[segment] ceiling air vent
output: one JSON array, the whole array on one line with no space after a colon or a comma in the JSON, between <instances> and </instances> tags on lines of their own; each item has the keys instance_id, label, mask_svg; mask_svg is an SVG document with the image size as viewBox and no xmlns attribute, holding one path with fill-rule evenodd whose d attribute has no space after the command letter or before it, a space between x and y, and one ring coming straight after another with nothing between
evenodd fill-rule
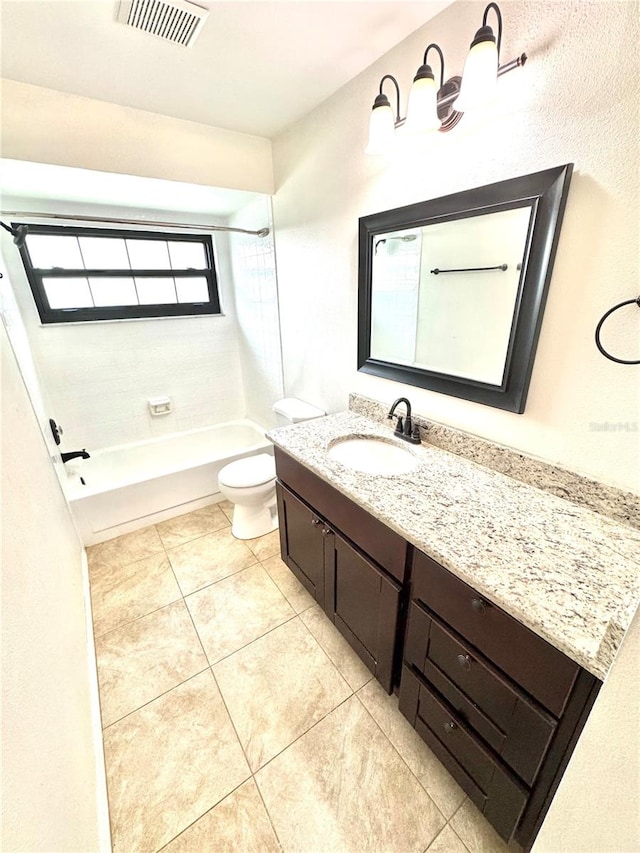
<instances>
[{"instance_id":1,"label":"ceiling air vent","mask_svg":"<svg viewBox=\"0 0 640 853\"><path fill-rule=\"evenodd\" d=\"M207 10L185 0L121 0L117 16L118 21L147 33L186 47L192 46L200 32L209 13Z\"/></svg>"}]
</instances>

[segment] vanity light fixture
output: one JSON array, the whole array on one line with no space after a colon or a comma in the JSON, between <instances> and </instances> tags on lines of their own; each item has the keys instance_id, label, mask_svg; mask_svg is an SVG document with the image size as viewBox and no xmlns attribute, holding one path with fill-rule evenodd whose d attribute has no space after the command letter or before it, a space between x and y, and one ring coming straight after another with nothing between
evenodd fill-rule
<instances>
[{"instance_id":1,"label":"vanity light fixture","mask_svg":"<svg viewBox=\"0 0 640 853\"><path fill-rule=\"evenodd\" d=\"M432 42L425 50L423 61L416 74L410 91L406 118L400 117L400 89L397 80L391 74L385 74L380 81L379 93L374 102L370 118L369 137L366 153L371 154L387 153L393 144L396 129L406 123L406 130L413 133L437 130L444 132L451 130L461 120L463 112L486 104L495 92L497 77L525 64L527 57L525 53L502 66L498 63L502 36L502 17L498 5L491 1L484 10L482 25L473 39L465 64L462 78L456 75L444 81L444 56L439 46ZM436 50L440 59L440 85L437 89L433 70L427 61L430 50ZM383 86L386 80L391 80L395 86L397 107L394 115L388 98L383 92ZM494 11L497 18L497 37L487 22L490 11Z\"/></svg>"}]
</instances>

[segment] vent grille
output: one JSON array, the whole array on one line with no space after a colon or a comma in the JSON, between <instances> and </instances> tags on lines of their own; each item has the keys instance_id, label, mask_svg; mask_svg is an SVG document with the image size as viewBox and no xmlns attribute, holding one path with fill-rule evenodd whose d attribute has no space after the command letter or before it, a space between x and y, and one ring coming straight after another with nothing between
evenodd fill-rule
<instances>
[{"instance_id":1,"label":"vent grille","mask_svg":"<svg viewBox=\"0 0 640 853\"><path fill-rule=\"evenodd\" d=\"M191 47L200 32L209 14L208 10L182 0L121 0L118 12L117 20L134 28L158 37L186 47Z\"/></svg>"}]
</instances>

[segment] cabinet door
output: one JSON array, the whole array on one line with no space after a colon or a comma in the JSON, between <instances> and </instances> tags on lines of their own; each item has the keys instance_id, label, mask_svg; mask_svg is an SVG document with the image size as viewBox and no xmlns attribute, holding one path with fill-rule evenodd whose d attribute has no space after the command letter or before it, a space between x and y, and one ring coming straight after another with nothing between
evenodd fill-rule
<instances>
[{"instance_id":1,"label":"cabinet door","mask_svg":"<svg viewBox=\"0 0 640 853\"><path fill-rule=\"evenodd\" d=\"M334 531L328 529L330 534L325 536L325 611L343 635L388 692L392 691L394 654L399 613L401 587Z\"/></svg>"},{"instance_id":2,"label":"cabinet door","mask_svg":"<svg viewBox=\"0 0 640 853\"><path fill-rule=\"evenodd\" d=\"M306 505L279 483L276 484L279 516L279 526L282 558L307 590L322 606L324 602L324 572L323 535L324 525L320 518Z\"/></svg>"}]
</instances>

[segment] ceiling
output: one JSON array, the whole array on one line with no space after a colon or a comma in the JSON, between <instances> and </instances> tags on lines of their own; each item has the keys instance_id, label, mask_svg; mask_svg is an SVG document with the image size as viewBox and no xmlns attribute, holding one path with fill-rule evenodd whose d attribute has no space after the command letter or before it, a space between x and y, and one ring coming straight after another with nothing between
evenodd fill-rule
<instances>
[{"instance_id":1,"label":"ceiling","mask_svg":"<svg viewBox=\"0 0 640 853\"><path fill-rule=\"evenodd\" d=\"M254 135L271 138L318 105L391 48L452 2L448 0L369 2L365 0L224 0L197 0L197 4L210 10L210 15L193 47L185 48L116 22L119 0L0 0L1 46L1 72L5 78Z\"/></svg>"}]
</instances>

